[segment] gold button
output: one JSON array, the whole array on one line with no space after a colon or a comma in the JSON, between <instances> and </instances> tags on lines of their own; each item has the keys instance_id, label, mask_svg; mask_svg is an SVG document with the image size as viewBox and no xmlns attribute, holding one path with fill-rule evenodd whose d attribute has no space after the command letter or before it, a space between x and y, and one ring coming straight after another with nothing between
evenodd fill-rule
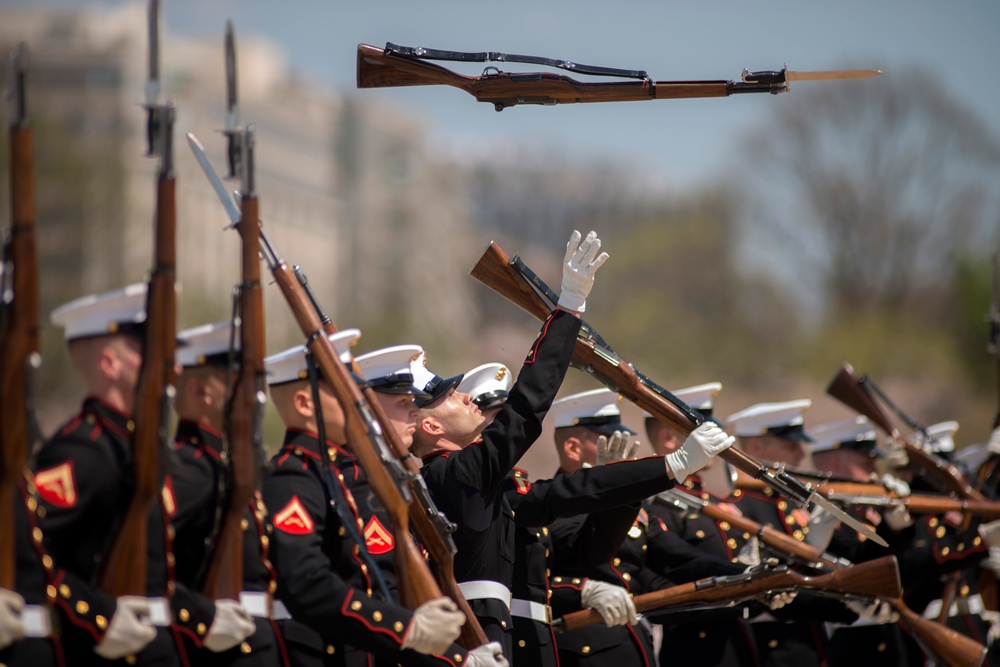
<instances>
[{"instance_id":1,"label":"gold button","mask_svg":"<svg viewBox=\"0 0 1000 667\"><path fill-rule=\"evenodd\" d=\"M968 595L970 591L970 587L966 584L967 585L962 585L960 589L960 595L964 596Z\"/></svg>"},{"instance_id":2,"label":"gold button","mask_svg":"<svg viewBox=\"0 0 1000 667\"><path fill-rule=\"evenodd\" d=\"M332 656L335 652L335 647L332 645L327 645L326 649L326 653Z\"/></svg>"},{"instance_id":3,"label":"gold button","mask_svg":"<svg viewBox=\"0 0 1000 667\"><path fill-rule=\"evenodd\" d=\"M174 567L175 563L175 557L173 553L167 553L166 558L166 560L168 567Z\"/></svg>"},{"instance_id":4,"label":"gold button","mask_svg":"<svg viewBox=\"0 0 1000 667\"><path fill-rule=\"evenodd\" d=\"M787 502L783 500L779 500L777 503L777 508L781 511L785 511L787 508Z\"/></svg>"},{"instance_id":5,"label":"gold button","mask_svg":"<svg viewBox=\"0 0 1000 667\"><path fill-rule=\"evenodd\" d=\"M545 576L548 577L549 577L551 573L549 568L546 568L545 572Z\"/></svg>"},{"instance_id":6,"label":"gold button","mask_svg":"<svg viewBox=\"0 0 1000 667\"><path fill-rule=\"evenodd\" d=\"M375 622L379 622L382 620L383 616L381 612L377 610L373 612L372 617Z\"/></svg>"},{"instance_id":7,"label":"gold button","mask_svg":"<svg viewBox=\"0 0 1000 667\"><path fill-rule=\"evenodd\" d=\"M346 534L346 530L344 526L340 526L338 530L338 536L342 537Z\"/></svg>"},{"instance_id":8,"label":"gold button","mask_svg":"<svg viewBox=\"0 0 1000 667\"><path fill-rule=\"evenodd\" d=\"M130 656L126 656L125 661L127 664L132 665L136 664L138 658L134 655L128 655Z\"/></svg>"},{"instance_id":9,"label":"gold button","mask_svg":"<svg viewBox=\"0 0 1000 667\"><path fill-rule=\"evenodd\" d=\"M931 517L928 522L928 526L932 528L936 527L938 525L939 521L936 517Z\"/></svg>"},{"instance_id":10,"label":"gold button","mask_svg":"<svg viewBox=\"0 0 1000 667\"><path fill-rule=\"evenodd\" d=\"M204 623L199 623L196 628L196 632L200 635L204 635L206 633L207 629Z\"/></svg>"},{"instance_id":11,"label":"gold button","mask_svg":"<svg viewBox=\"0 0 1000 667\"><path fill-rule=\"evenodd\" d=\"M942 556L947 556L950 552L950 548L948 547L944 547L941 551Z\"/></svg>"},{"instance_id":12,"label":"gold button","mask_svg":"<svg viewBox=\"0 0 1000 667\"><path fill-rule=\"evenodd\" d=\"M981 537L978 536L974 538L973 543L974 546L979 546L981 543Z\"/></svg>"},{"instance_id":13,"label":"gold button","mask_svg":"<svg viewBox=\"0 0 1000 667\"><path fill-rule=\"evenodd\" d=\"M795 519L794 515L789 515L785 517L785 520L786 524L791 525L795 524Z\"/></svg>"},{"instance_id":14,"label":"gold button","mask_svg":"<svg viewBox=\"0 0 1000 667\"><path fill-rule=\"evenodd\" d=\"M190 612L186 609L183 608L179 610L178 615L179 620L183 623L187 623L190 618Z\"/></svg>"},{"instance_id":15,"label":"gold button","mask_svg":"<svg viewBox=\"0 0 1000 667\"><path fill-rule=\"evenodd\" d=\"M360 601L355 601L351 603L351 609L355 611L361 610L362 604Z\"/></svg>"},{"instance_id":16,"label":"gold button","mask_svg":"<svg viewBox=\"0 0 1000 667\"><path fill-rule=\"evenodd\" d=\"M49 599L54 599L56 596L56 588L49 584L46 588L46 594Z\"/></svg>"},{"instance_id":17,"label":"gold button","mask_svg":"<svg viewBox=\"0 0 1000 667\"><path fill-rule=\"evenodd\" d=\"M95 618L95 622L98 628L102 630L106 628L107 622L105 617L101 615L97 615Z\"/></svg>"},{"instance_id":18,"label":"gold button","mask_svg":"<svg viewBox=\"0 0 1000 667\"><path fill-rule=\"evenodd\" d=\"M172 594L175 592L176 586L175 582L173 581L169 581L166 586L168 594Z\"/></svg>"},{"instance_id":19,"label":"gold button","mask_svg":"<svg viewBox=\"0 0 1000 667\"><path fill-rule=\"evenodd\" d=\"M250 645L246 642L242 642L240 645L240 649L242 653L247 654L251 653L251 649Z\"/></svg>"},{"instance_id":20,"label":"gold button","mask_svg":"<svg viewBox=\"0 0 1000 667\"><path fill-rule=\"evenodd\" d=\"M501 620L501 626L506 629L507 625L505 620Z\"/></svg>"},{"instance_id":21,"label":"gold button","mask_svg":"<svg viewBox=\"0 0 1000 667\"><path fill-rule=\"evenodd\" d=\"M361 564L360 568L363 573L367 573L367 569L368 569L366 564Z\"/></svg>"},{"instance_id":22,"label":"gold button","mask_svg":"<svg viewBox=\"0 0 1000 667\"><path fill-rule=\"evenodd\" d=\"M96 423L96 419L94 415L90 414L87 414L85 418L86 423L91 424L91 425Z\"/></svg>"},{"instance_id":23,"label":"gold button","mask_svg":"<svg viewBox=\"0 0 1000 667\"><path fill-rule=\"evenodd\" d=\"M44 554L42 558L42 562L45 569L51 569L53 565L52 558L48 554Z\"/></svg>"},{"instance_id":24,"label":"gold button","mask_svg":"<svg viewBox=\"0 0 1000 667\"><path fill-rule=\"evenodd\" d=\"M542 532L544 536L548 536L549 531L548 531L547 527L543 527L542 530Z\"/></svg>"},{"instance_id":25,"label":"gold button","mask_svg":"<svg viewBox=\"0 0 1000 667\"><path fill-rule=\"evenodd\" d=\"M707 632L703 630L698 632L698 638L703 639L707 637Z\"/></svg>"},{"instance_id":26,"label":"gold button","mask_svg":"<svg viewBox=\"0 0 1000 667\"><path fill-rule=\"evenodd\" d=\"M129 419L126 425L127 429L130 433L135 431L135 424L133 420Z\"/></svg>"},{"instance_id":27,"label":"gold button","mask_svg":"<svg viewBox=\"0 0 1000 667\"><path fill-rule=\"evenodd\" d=\"M262 536L260 539L261 544L264 549L268 548L269 544L269 540L266 536Z\"/></svg>"},{"instance_id":28,"label":"gold button","mask_svg":"<svg viewBox=\"0 0 1000 667\"><path fill-rule=\"evenodd\" d=\"M880 642L877 646L877 651L879 652L883 652L885 651L887 647L886 643L882 642Z\"/></svg>"},{"instance_id":29,"label":"gold button","mask_svg":"<svg viewBox=\"0 0 1000 667\"><path fill-rule=\"evenodd\" d=\"M331 447L332 448L328 448L328 455L331 461L336 460L337 456L337 453L335 449Z\"/></svg>"},{"instance_id":30,"label":"gold button","mask_svg":"<svg viewBox=\"0 0 1000 667\"><path fill-rule=\"evenodd\" d=\"M590 653L591 649L590 645L586 645L582 647L582 653L586 655Z\"/></svg>"},{"instance_id":31,"label":"gold button","mask_svg":"<svg viewBox=\"0 0 1000 667\"><path fill-rule=\"evenodd\" d=\"M613 565L616 567L620 565L621 561L622 560L618 557L615 557L613 560Z\"/></svg>"},{"instance_id":32,"label":"gold button","mask_svg":"<svg viewBox=\"0 0 1000 667\"><path fill-rule=\"evenodd\" d=\"M737 489L733 491L732 496L735 497L739 497L743 494L741 489Z\"/></svg>"},{"instance_id":33,"label":"gold button","mask_svg":"<svg viewBox=\"0 0 1000 667\"><path fill-rule=\"evenodd\" d=\"M695 534L698 539L703 539L705 536L705 531L698 529Z\"/></svg>"},{"instance_id":34,"label":"gold button","mask_svg":"<svg viewBox=\"0 0 1000 667\"><path fill-rule=\"evenodd\" d=\"M805 535L803 531L801 530L796 530L794 531L793 532L793 537L796 539L800 541L804 540Z\"/></svg>"},{"instance_id":35,"label":"gold button","mask_svg":"<svg viewBox=\"0 0 1000 667\"><path fill-rule=\"evenodd\" d=\"M45 507L43 506L39 506L36 511L37 516L44 519L46 516L47 512Z\"/></svg>"},{"instance_id":36,"label":"gold button","mask_svg":"<svg viewBox=\"0 0 1000 667\"><path fill-rule=\"evenodd\" d=\"M36 526L32 530L32 536L33 540L37 543L41 543L43 538L43 534L40 528Z\"/></svg>"},{"instance_id":37,"label":"gold button","mask_svg":"<svg viewBox=\"0 0 1000 667\"><path fill-rule=\"evenodd\" d=\"M719 525L722 530L726 531L730 530L731 527L729 523L725 521L721 521Z\"/></svg>"},{"instance_id":38,"label":"gold button","mask_svg":"<svg viewBox=\"0 0 1000 667\"><path fill-rule=\"evenodd\" d=\"M622 578L626 581L630 581L631 580L631 576L630 573L626 572L622 574Z\"/></svg>"},{"instance_id":39,"label":"gold button","mask_svg":"<svg viewBox=\"0 0 1000 667\"><path fill-rule=\"evenodd\" d=\"M552 580L556 583L560 583L562 582L562 578L561 576L557 576Z\"/></svg>"},{"instance_id":40,"label":"gold button","mask_svg":"<svg viewBox=\"0 0 1000 667\"><path fill-rule=\"evenodd\" d=\"M526 643L524 639L518 641L518 646L522 648L526 647Z\"/></svg>"},{"instance_id":41,"label":"gold button","mask_svg":"<svg viewBox=\"0 0 1000 667\"><path fill-rule=\"evenodd\" d=\"M59 592L61 596L68 599L71 595L70 589L67 584L62 584L59 588Z\"/></svg>"},{"instance_id":42,"label":"gold button","mask_svg":"<svg viewBox=\"0 0 1000 667\"><path fill-rule=\"evenodd\" d=\"M778 645L778 641L777 639L773 639L768 642L768 646L773 649L777 647Z\"/></svg>"},{"instance_id":43,"label":"gold button","mask_svg":"<svg viewBox=\"0 0 1000 667\"><path fill-rule=\"evenodd\" d=\"M573 578L572 581L573 584L580 584L581 582L582 581L578 578Z\"/></svg>"},{"instance_id":44,"label":"gold button","mask_svg":"<svg viewBox=\"0 0 1000 667\"><path fill-rule=\"evenodd\" d=\"M303 451L299 448L295 448L293 451L293 453L297 456L302 456Z\"/></svg>"},{"instance_id":45,"label":"gold button","mask_svg":"<svg viewBox=\"0 0 1000 667\"><path fill-rule=\"evenodd\" d=\"M648 544L644 544L641 546L641 550L643 551L646 551L648 548Z\"/></svg>"},{"instance_id":46,"label":"gold button","mask_svg":"<svg viewBox=\"0 0 1000 667\"><path fill-rule=\"evenodd\" d=\"M958 552L960 552L964 551L965 547L964 543L959 543L956 548Z\"/></svg>"},{"instance_id":47,"label":"gold button","mask_svg":"<svg viewBox=\"0 0 1000 667\"><path fill-rule=\"evenodd\" d=\"M85 615L89 610L89 606L87 602L81 600L76 603L75 607L78 614Z\"/></svg>"},{"instance_id":48,"label":"gold button","mask_svg":"<svg viewBox=\"0 0 1000 667\"><path fill-rule=\"evenodd\" d=\"M735 558L735 557L731 559L733 563L738 563L738 558Z\"/></svg>"},{"instance_id":49,"label":"gold button","mask_svg":"<svg viewBox=\"0 0 1000 667\"><path fill-rule=\"evenodd\" d=\"M244 531L248 530L249 526L249 522L248 519L244 518L241 521L241 529Z\"/></svg>"},{"instance_id":50,"label":"gold button","mask_svg":"<svg viewBox=\"0 0 1000 667\"><path fill-rule=\"evenodd\" d=\"M167 535L170 540L174 540L176 532L174 527L171 525L167 527Z\"/></svg>"},{"instance_id":51,"label":"gold button","mask_svg":"<svg viewBox=\"0 0 1000 667\"><path fill-rule=\"evenodd\" d=\"M268 593L272 595L276 592L277 586L277 582L273 580L269 582L268 587Z\"/></svg>"},{"instance_id":52,"label":"gold button","mask_svg":"<svg viewBox=\"0 0 1000 667\"><path fill-rule=\"evenodd\" d=\"M398 622L395 622L393 627L394 629L397 633L401 633L403 631L404 627L404 626L401 622L397 621Z\"/></svg>"},{"instance_id":53,"label":"gold button","mask_svg":"<svg viewBox=\"0 0 1000 667\"><path fill-rule=\"evenodd\" d=\"M547 559L550 555L550 552L547 548L545 551L545 556Z\"/></svg>"},{"instance_id":54,"label":"gold button","mask_svg":"<svg viewBox=\"0 0 1000 667\"><path fill-rule=\"evenodd\" d=\"M456 663L458 663L462 662L462 658L463 659L461 654L454 654L453 658Z\"/></svg>"},{"instance_id":55,"label":"gold button","mask_svg":"<svg viewBox=\"0 0 1000 667\"><path fill-rule=\"evenodd\" d=\"M37 500L33 497L29 497L26 502L26 507L27 505L28 510L34 512L37 507Z\"/></svg>"},{"instance_id":56,"label":"gold button","mask_svg":"<svg viewBox=\"0 0 1000 667\"><path fill-rule=\"evenodd\" d=\"M744 532L743 535L743 539L749 540L750 536L751 535L747 532Z\"/></svg>"},{"instance_id":57,"label":"gold button","mask_svg":"<svg viewBox=\"0 0 1000 667\"><path fill-rule=\"evenodd\" d=\"M943 538L946 533L946 528L943 526L938 526L935 532L936 537L940 539L941 538Z\"/></svg>"},{"instance_id":58,"label":"gold button","mask_svg":"<svg viewBox=\"0 0 1000 667\"><path fill-rule=\"evenodd\" d=\"M737 543L735 539L730 537L727 541L727 546L731 549L736 549L737 547Z\"/></svg>"},{"instance_id":59,"label":"gold button","mask_svg":"<svg viewBox=\"0 0 1000 667\"><path fill-rule=\"evenodd\" d=\"M363 520L360 518L357 519L357 524L359 529L363 529L364 525Z\"/></svg>"}]
</instances>

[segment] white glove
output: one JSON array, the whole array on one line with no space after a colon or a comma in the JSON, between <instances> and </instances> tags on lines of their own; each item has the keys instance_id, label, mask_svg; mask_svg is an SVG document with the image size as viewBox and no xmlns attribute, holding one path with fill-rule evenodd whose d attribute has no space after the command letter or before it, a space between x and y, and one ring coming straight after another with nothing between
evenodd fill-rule
<instances>
[{"instance_id":1,"label":"white glove","mask_svg":"<svg viewBox=\"0 0 1000 667\"><path fill-rule=\"evenodd\" d=\"M629 445L629 433L626 431L615 430L610 439L603 435L599 436L597 443L597 451L596 466L623 460L631 460L634 456L639 444L638 440Z\"/></svg>"},{"instance_id":2,"label":"white glove","mask_svg":"<svg viewBox=\"0 0 1000 667\"><path fill-rule=\"evenodd\" d=\"M440 597L425 602L414 611L412 619L403 640L402 648L408 648L423 654L434 655L443 653L459 636L466 619L455 603L447 597Z\"/></svg>"},{"instance_id":3,"label":"white glove","mask_svg":"<svg viewBox=\"0 0 1000 667\"><path fill-rule=\"evenodd\" d=\"M602 244L593 230L581 241L581 232L574 230L567 245L564 258L561 291L557 305L569 310L581 313L585 311L586 299L590 292L594 283L594 274L609 257L608 253L599 253Z\"/></svg>"},{"instance_id":4,"label":"white glove","mask_svg":"<svg viewBox=\"0 0 1000 667\"><path fill-rule=\"evenodd\" d=\"M883 512L883 517L890 529L894 531L900 531L912 525L913 521L905 505L898 504ZM881 483L886 490L892 493L898 498L905 498L910 495L911 491L909 486L905 481L888 474L881 475Z\"/></svg>"},{"instance_id":5,"label":"white glove","mask_svg":"<svg viewBox=\"0 0 1000 667\"><path fill-rule=\"evenodd\" d=\"M736 559L738 563L748 566L749 569L759 566L761 563L761 557L758 538L753 534L740 549L736 556Z\"/></svg>"},{"instance_id":6,"label":"white glove","mask_svg":"<svg viewBox=\"0 0 1000 667\"><path fill-rule=\"evenodd\" d=\"M819 506L815 506L810 515L808 526L809 529L804 541L811 546L821 551L825 550L829 545L838 522L838 520Z\"/></svg>"},{"instance_id":7,"label":"white glove","mask_svg":"<svg viewBox=\"0 0 1000 667\"><path fill-rule=\"evenodd\" d=\"M509 663L502 654L502 645L498 642L491 642L468 652L465 667L509 667Z\"/></svg>"},{"instance_id":8,"label":"white glove","mask_svg":"<svg viewBox=\"0 0 1000 667\"><path fill-rule=\"evenodd\" d=\"M845 600L844 605L858 615L859 619L855 623L861 622L867 625L878 625L895 623L899 621L899 615L891 605L890 603L880 600L869 601L851 600Z\"/></svg>"},{"instance_id":9,"label":"white glove","mask_svg":"<svg viewBox=\"0 0 1000 667\"><path fill-rule=\"evenodd\" d=\"M773 594L766 599L765 603L771 611L778 610L792 602L798 593L795 591L784 591Z\"/></svg>"},{"instance_id":10,"label":"white glove","mask_svg":"<svg viewBox=\"0 0 1000 667\"><path fill-rule=\"evenodd\" d=\"M987 634L987 640L986 645L991 646L995 641L1000 640L1000 612L983 609L979 614L984 621L990 625Z\"/></svg>"},{"instance_id":11,"label":"white glove","mask_svg":"<svg viewBox=\"0 0 1000 667\"><path fill-rule=\"evenodd\" d=\"M581 590L581 603L584 608L592 608L602 616L607 626L612 627L628 624L634 625L638 622L638 618L634 603L627 590L619 586L600 581L588 579Z\"/></svg>"},{"instance_id":12,"label":"white glove","mask_svg":"<svg viewBox=\"0 0 1000 667\"><path fill-rule=\"evenodd\" d=\"M996 520L978 526L978 531L988 546L988 557L980 563L980 567L990 570L1000 579L1000 520Z\"/></svg>"},{"instance_id":13,"label":"white glove","mask_svg":"<svg viewBox=\"0 0 1000 667\"><path fill-rule=\"evenodd\" d=\"M240 644L255 631L255 623L250 613L235 600L227 599L221 599L215 602L215 617L204 640L205 647L216 653L225 651Z\"/></svg>"},{"instance_id":14,"label":"white glove","mask_svg":"<svg viewBox=\"0 0 1000 667\"><path fill-rule=\"evenodd\" d=\"M11 590L0 588L0 651L6 648L14 642L24 637L24 629L21 620L21 615L25 602L22 596Z\"/></svg>"},{"instance_id":15,"label":"white glove","mask_svg":"<svg viewBox=\"0 0 1000 667\"><path fill-rule=\"evenodd\" d=\"M733 444L735 438L729 435L714 422L706 421L693 430L679 449L665 456L666 461L673 476L678 482L682 482L687 476L701 469L713 458Z\"/></svg>"},{"instance_id":16,"label":"white glove","mask_svg":"<svg viewBox=\"0 0 1000 667\"><path fill-rule=\"evenodd\" d=\"M117 606L103 638L94 648L95 653L107 659L115 660L138 653L155 638L156 630L149 622L149 603L146 598L135 596L122 596L117 599Z\"/></svg>"},{"instance_id":17,"label":"white glove","mask_svg":"<svg viewBox=\"0 0 1000 667\"><path fill-rule=\"evenodd\" d=\"M874 464L876 470L880 476L897 472L909 464L909 458L903 443L897 440L887 440L879 450L879 456L875 459Z\"/></svg>"}]
</instances>

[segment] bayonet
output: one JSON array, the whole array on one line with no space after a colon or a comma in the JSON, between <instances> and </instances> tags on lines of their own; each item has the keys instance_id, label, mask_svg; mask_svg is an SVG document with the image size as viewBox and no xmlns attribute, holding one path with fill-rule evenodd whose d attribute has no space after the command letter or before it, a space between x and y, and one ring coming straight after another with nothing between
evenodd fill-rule
<instances>
[{"instance_id":1,"label":"bayonet","mask_svg":"<svg viewBox=\"0 0 1000 667\"><path fill-rule=\"evenodd\" d=\"M741 76L742 83L750 85L759 85L768 84L772 86L771 93L776 94L789 91L789 81L810 81L859 79L880 76L883 72L877 69L861 70L840 70L818 71L789 71L786 66L779 71L768 71L754 72L744 69Z\"/></svg>"},{"instance_id":2,"label":"bayonet","mask_svg":"<svg viewBox=\"0 0 1000 667\"><path fill-rule=\"evenodd\" d=\"M25 91L25 80L28 63L28 53L26 44L21 42L10 52L8 82L5 94L9 104L9 128L14 129L24 127L27 122Z\"/></svg>"},{"instance_id":3,"label":"bayonet","mask_svg":"<svg viewBox=\"0 0 1000 667\"><path fill-rule=\"evenodd\" d=\"M235 39L232 22L227 19L225 37L226 94L226 113L223 131L227 138L227 153L230 179L242 174L242 168L240 162L242 156L239 147L239 119L237 65Z\"/></svg>"},{"instance_id":4,"label":"bayonet","mask_svg":"<svg viewBox=\"0 0 1000 667\"><path fill-rule=\"evenodd\" d=\"M160 122L159 118L160 112L159 100L160 96L160 29L159 25L160 9L159 0L150 0L148 10L148 30L149 56L144 105L147 110L147 156L155 155L159 145Z\"/></svg>"}]
</instances>

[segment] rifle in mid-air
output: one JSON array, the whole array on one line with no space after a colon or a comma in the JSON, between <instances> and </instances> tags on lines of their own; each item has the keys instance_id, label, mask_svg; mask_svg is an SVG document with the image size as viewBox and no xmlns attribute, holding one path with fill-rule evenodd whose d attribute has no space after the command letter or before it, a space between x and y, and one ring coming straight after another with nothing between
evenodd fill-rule
<instances>
[{"instance_id":1,"label":"rifle in mid-air","mask_svg":"<svg viewBox=\"0 0 1000 667\"><path fill-rule=\"evenodd\" d=\"M259 484L258 474L263 465L263 422L266 391L264 310L259 249L260 244L259 205L255 183L253 152L253 132L247 131L237 132L235 127L226 127L227 135L236 150L229 153L241 173L241 197L240 217L237 226L241 240L241 279L239 287L236 319L239 323L239 344L231 373L233 379L225 408L224 442L226 455L224 461L227 472L224 496L212 550L201 585L201 592L213 599L238 599L243 586L243 518ZM232 110L235 105L235 40L231 23L227 23L225 45L229 97L227 106Z\"/></svg>"},{"instance_id":2,"label":"rifle in mid-air","mask_svg":"<svg viewBox=\"0 0 1000 667\"><path fill-rule=\"evenodd\" d=\"M870 387L874 386L866 376L858 376L850 364L844 364L828 385L826 393L866 417L878 426L894 440L903 444L910 462L945 490L972 501L986 501L986 497L975 489L956 466L926 450L922 445L908 438L903 438L899 432L891 423L870 392Z\"/></svg>"},{"instance_id":3,"label":"rifle in mid-air","mask_svg":"<svg viewBox=\"0 0 1000 667\"><path fill-rule=\"evenodd\" d=\"M711 577L635 596L633 600L637 612L644 614L671 612L732 606L759 596L789 590L808 590L840 598L863 599L895 599L902 595L898 566L895 556L888 556L819 575L802 575L784 565L773 567L765 566L737 575ZM591 608L567 614L552 623L554 630L567 632L605 622L601 614Z\"/></svg>"},{"instance_id":4,"label":"rifle in mid-air","mask_svg":"<svg viewBox=\"0 0 1000 667\"><path fill-rule=\"evenodd\" d=\"M847 79L864 78L881 75L881 70L853 70L810 72L796 72L787 70L752 72L744 69L740 80L655 81L644 71L585 65L564 60L493 52L460 52L387 44L384 48L359 43L357 55L357 87L367 88L433 85L447 85L466 91L479 101L492 104L496 111L523 104L546 105L598 102L641 101L645 100L720 97L749 93L787 93L791 81ZM461 75L428 60L472 62L518 62L558 68L584 75L617 77L632 80L603 83L579 81L564 75L550 72L519 73L502 71L495 66L489 66L477 77Z\"/></svg>"},{"instance_id":5,"label":"rifle in mid-air","mask_svg":"<svg viewBox=\"0 0 1000 667\"><path fill-rule=\"evenodd\" d=\"M172 135L176 110L173 103L159 104L159 1L151 0L149 25L150 39L149 79L146 91L148 154L159 156L154 241L154 265L148 278L142 365L137 388L132 439L133 481L132 495L108 552L103 560L99 586L113 596L146 595L147 547L149 513L161 490L160 454L168 445L170 400L174 392L175 375L174 366L176 339L176 232L175 175Z\"/></svg>"},{"instance_id":6,"label":"rifle in mid-air","mask_svg":"<svg viewBox=\"0 0 1000 667\"><path fill-rule=\"evenodd\" d=\"M37 437L33 387L34 375L41 362L39 338L39 298L35 236L35 207L32 132L26 113L25 84L28 53L23 43L11 51L8 84L9 112L11 222L4 239L0 271L0 392L0 404L0 587L14 589L16 548L14 507L17 485L22 477L32 444Z\"/></svg>"},{"instance_id":7,"label":"rifle in mid-air","mask_svg":"<svg viewBox=\"0 0 1000 667\"><path fill-rule=\"evenodd\" d=\"M757 537L761 543L773 550L813 567L837 570L850 566L849 562L814 547L789 535L782 530L758 523L746 517L729 512L717 505L690 493L677 489L673 489L657 494L656 500L686 512L692 511L704 514L716 521L726 521L734 528ZM987 648L971 638L935 621L924 618L907 606L900 595L886 600L900 616L900 620L925 650L950 667L980 667L985 657Z\"/></svg>"},{"instance_id":8,"label":"rifle in mid-air","mask_svg":"<svg viewBox=\"0 0 1000 667\"><path fill-rule=\"evenodd\" d=\"M993 429L1000 428L1000 255L994 253L992 257L992 297L988 316L989 326L989 336L987 348L987 352L994 355L996 364L998 407L992 425Z\"/></svg>"},{"instance_id":9,"label":"rifle in mid-air","mask_svg":"<svg viewBox=\"0 0 1000 667\"><path fill-rule=\"evenodd\" d=\"M584 322L575 344L573 365L594 377L609 388L684 434L688 434L705 421L705 417L641 373L614 351L592 327ZM541 321L545 321L559 299L546 284L517 257L509 258L496 243L491 243L469 274ZM751 477L764 483L802 507L814 503L878 544L888 546L886 542L868 527L829 502L808 485L781 469L774 472L742 451L730 447L718 456Z\"/></svg>"}]
</instances>

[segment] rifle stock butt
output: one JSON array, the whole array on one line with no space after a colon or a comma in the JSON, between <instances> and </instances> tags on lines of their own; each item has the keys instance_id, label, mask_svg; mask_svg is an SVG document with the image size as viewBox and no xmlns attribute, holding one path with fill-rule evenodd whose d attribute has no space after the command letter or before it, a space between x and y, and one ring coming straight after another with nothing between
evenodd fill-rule
<instances>
[{"instance_id":1,"label":"rifle stock butt","mask_svg":"<svg viewBox=\"0 0 1000 667\"><path fill-rule=\"evenodd\" d=\"M887 417L861 385L860 380L850 364L844 364L827 386L826 393L842 403L868 418L888 434L893 434L894 430Z\"/></svg>"},{"instance_id":2,"label":"rifle stock butt","mask_svg":"<svg viewBox=\"0 0 1000 667\"><path fill-rule=\"evenodd\" d=\"M950 667L978 667L983 664L987 650L982 644L939 623L923 618L908 608L901 599L896 599L891 602L900 616L901 622L921 644L941 661Z\"/></svg>"},{"instance_id":3,"label":"rifle stock butt","mask_svg":"<svg viewBox=\"0 0 1000 667\"><path fill-rule=\"evenodd\" d=\"M550 314L549 306L535 292L511 265L510 259L495 242L491 242L470 272L471 276L541 321L545 320Z\"/></svg>"}]
</instances>

